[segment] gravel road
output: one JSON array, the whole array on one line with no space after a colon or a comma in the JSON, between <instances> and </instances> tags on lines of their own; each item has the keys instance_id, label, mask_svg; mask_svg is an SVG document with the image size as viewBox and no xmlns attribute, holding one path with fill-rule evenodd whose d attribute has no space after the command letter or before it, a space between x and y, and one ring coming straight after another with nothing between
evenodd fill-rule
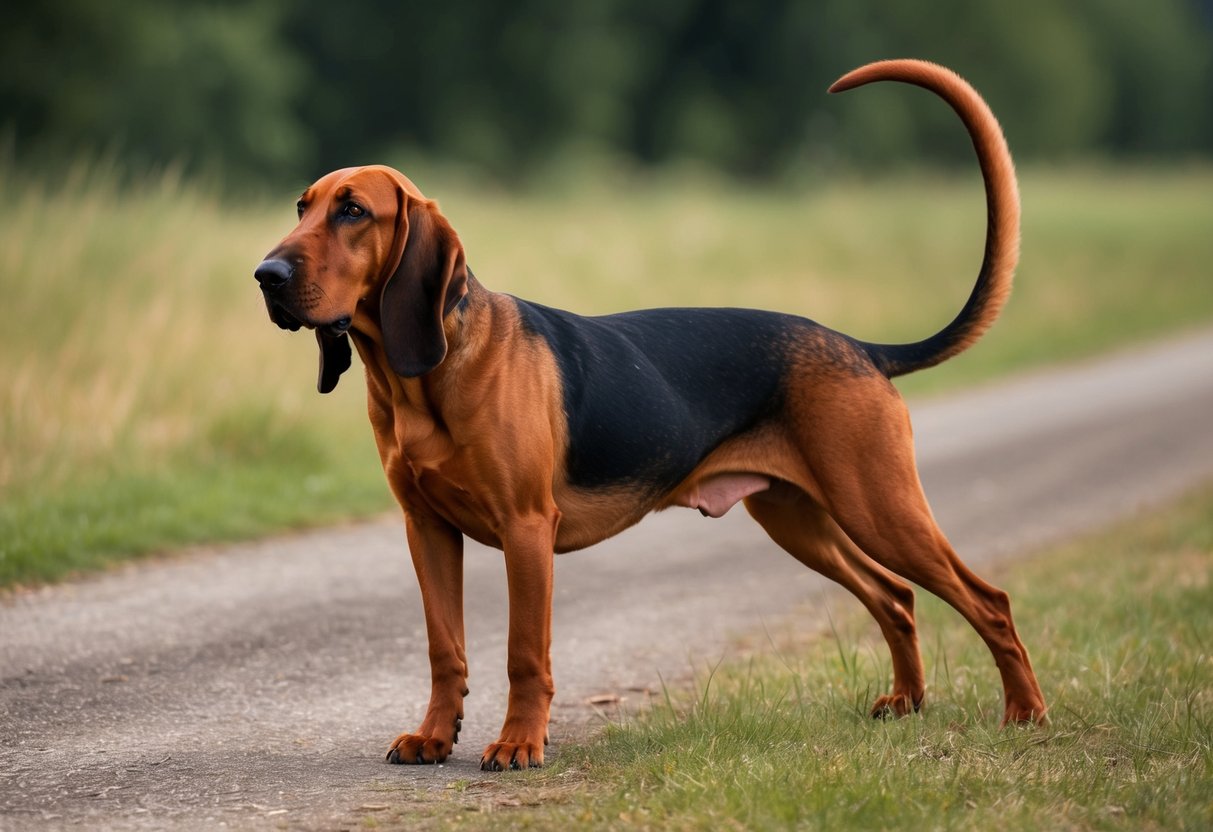
<instances>
[{"instance_id":1,"label":"gravel road","mask_svg":"<svg viewBox=\"0 0 1213 832\"><path fill-rule=\"evenodd\" d=\"M429 690L420 602L398 519L393 519L208 550L0 599L0 830L92 828L330 828L355 825L358 814L458 780L480 778L478 755L499 728L505 704L505 590L501 553L469 544L466 571L471 694L456 755L443 767L389 766L382 760L388 741L420 720ZM965 559L976 566L1094 527L1139 508L1166 501L1213 476L1213 331L912 406L922 477L939 521ZM599 718L585 700L602 694L642 700L644 692L728 656L737 636L787 625L789 613L811 628L830 586L775 548L739 508L717 521L682 510L658 515L605 544L557 559L554 668L558 688L549 756L559 756L561 740L582 733Z\"/></svg>"}]
</instances>

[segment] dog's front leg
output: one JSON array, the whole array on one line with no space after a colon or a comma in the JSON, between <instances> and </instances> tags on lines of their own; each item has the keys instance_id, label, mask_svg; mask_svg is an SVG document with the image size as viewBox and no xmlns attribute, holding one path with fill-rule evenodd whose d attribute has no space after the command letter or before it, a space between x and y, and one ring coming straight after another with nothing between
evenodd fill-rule
<instances>
[{"instance_id":1,"label":"dog's front leg","mask_svg":"<svg viewBox=\"0 0 1213 832\"><path fill-rule=\"evenodd\" d=\"M405 516L407 537L422 596L428 638L432 686L428 710L416 733L402 733L391 745L386 759L393 763L440 763L446 759L457 741L463 715L463 701L468 691L463 612L463 536L457 529L439 518L409 515Z\"/></svg>"},{"instance_id":2,"label":"dog's front leg","mask_svg":"<svg viewBox=\"0 0 1213 832\"><path fill-rule=\"evenodd\" d=\"M558 513L553 509L550 515L537 514L513 522L504 543L509 601L508 674L510 685L506 717L498 741L487 747L481 759L481 769L497 771L513 768L539 767L543 764L550 705L554 692L550 660L554 546Z\"/></svg>"}]
</instances>

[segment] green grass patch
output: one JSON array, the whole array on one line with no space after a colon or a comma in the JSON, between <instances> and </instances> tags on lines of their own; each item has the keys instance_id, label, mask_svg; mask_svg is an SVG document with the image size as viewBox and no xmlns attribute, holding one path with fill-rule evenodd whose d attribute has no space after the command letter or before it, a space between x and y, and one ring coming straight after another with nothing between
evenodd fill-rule
<instances>
[{"instance_id":1,"label":"green grass patch","mask_svg":"<svg viewBox=\"0 0 1213 832\"><path fill-rule=\"evenodd\" d=\"M373 452L348 459L333 459L326 448L329 439L301 429L286 442L282 436L249 455L207 454L207 458L170 458L162 468L149 470L126 468L112 475L74 481L70 487L49 494L31 490L0 506L0 526L7 534L0 542L0 585L37 579L50 580L119 563L131 558L190 544L248 539L288 529L337 523L385 505L382 483L362 475L365 470L375 471L379 461Z\"/></svg>"},{"instance_id":2,"label":"green grass patch","mask_svg":"<svg viewBox=\"0 0 1213 832\"><path fill-rule=\"evenodd\" d=\"M440 828L477 828L487 820L504 829L1104 829L1209 829L1213 824L1213 511L1213 489L1175 508L1013 565L999 577L1014 599L1017 620L1051 705L1049 727L998 730L1002 692L990 656L974 632L950 608L920 592L920 623L931 681L923 714L880 723L867 717L867 707L888 685L887 652L872 621L850 600L839 601L834 632L796 638L747 662L722 667L700 682L697 695L673 694L631 722L611 726L591 744L563 749L553 764L540 772L508 775L496 783L455 793L425 808L429 823Z\"/></svg>"},{"instance_id":3,"label":"green grass patch","mask_svg":"<svg viewBox=\"0 0 1213 832\"><path fill-rule=\"evenodd\" d=\"M37 583L122 556L387 510L391 505L365 416L365 391L356 367L328 398L315 394L316 347L308 334L283 333L269 323L250 271L294 222L294 192L236 204L170 176L125 186L106 169L81 165L52 183L30 181L11 169L0 169L0 291L6 314L0 333L0 584ZM609 177L561 191L512 195L458 183L419 183L437 198L462 236L477 274L489 287L590 314L661 305L725 305L762 307L798 313L865 339L892 342L922 338L948 322L966 298L981 257L985 211L976 173L960 178L922 175L878 182L831 183L792 191L746 189L707 179ZM905 380L909 392L943 389L1213 321L1212 168L1149 172L1027 171L1023 177L1025 256L1006 316L977 348L940 368Z\"/></svg>"}]
</instances>

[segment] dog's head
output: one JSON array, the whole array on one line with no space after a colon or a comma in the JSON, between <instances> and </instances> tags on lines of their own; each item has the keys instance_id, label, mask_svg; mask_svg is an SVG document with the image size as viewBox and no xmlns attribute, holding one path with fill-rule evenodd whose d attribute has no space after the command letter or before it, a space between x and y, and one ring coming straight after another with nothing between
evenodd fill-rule
<instances>
[{"instance_id":1,"label":"dog's head","mask_svg":"<svg viewBox=\"0 0 1213 832\"><path fill-rule=\"evenodd\" d=\"M351 353L347 332L361 322L381 332L384 352L392 369L401 376L417 377L440 365L448 349L442 321L468 292L468 275L463 248L450 224L404 175L384 165L342 169L326 175L305 190L298 201L299 224L267 256L255 270L272 322L291 331L304 327L314 329L320 348L319 391L326 394L336 386L340 374L350 366Z\"/></svg>"}]
</instances>

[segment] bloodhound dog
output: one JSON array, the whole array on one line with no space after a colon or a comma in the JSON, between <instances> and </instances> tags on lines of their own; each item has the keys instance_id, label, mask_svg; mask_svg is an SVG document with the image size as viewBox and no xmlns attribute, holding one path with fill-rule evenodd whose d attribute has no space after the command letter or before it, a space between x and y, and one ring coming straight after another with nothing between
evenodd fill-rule
<instances>
[{"instance_id":1,"label":"bloodhound dog","mask_svg":"<svg viewBox=\"0 0 1213 832\"><path fill-rule=\"evenodd\" d=\"M351 340L366 371L369 417L388 484L403 510L408 543L423 598L433 683L428 709L419 727L394 739L386 758L393 763L438 763L449 757L461 726L467 677L462 590L463 536L504 551L509 599L507 712L499 737L480 757L484 770L541 766L554 690L550 658L554 554L588 547L640 521L647 513L681 505L718 518L739 501L775 542L795 558L851 590L877 620L892 654L893 690L874 701L872 715L903 715L920 708L926 688L908 580L947 600L986 641L1001 675L1005 696L1004 723L1042 721L1047 708L1003 592L982 581L962 563L934 521L917 477L908 411L889 379L938 364L970 347L993 323L1009 295L1019 244L1019 202L1013 164L1000 127L982 98L954 72L923 61L898 60L870 64L845 75L829 89L834 93L884 79L915 84L937 93L955 110L971 135L985 184L989 217L984 258L968 301L952 323L925 340L902 345L869 344L794 315L742 309L668 308L586 317L490 291L473 276L455 230L407 177L385 166L340 169L319 179L297 200L299 222L255 270L272 321L284 329L312 328L320 348L319 391L327 394L351 363Z\"/></svg>"}]
</instances>

